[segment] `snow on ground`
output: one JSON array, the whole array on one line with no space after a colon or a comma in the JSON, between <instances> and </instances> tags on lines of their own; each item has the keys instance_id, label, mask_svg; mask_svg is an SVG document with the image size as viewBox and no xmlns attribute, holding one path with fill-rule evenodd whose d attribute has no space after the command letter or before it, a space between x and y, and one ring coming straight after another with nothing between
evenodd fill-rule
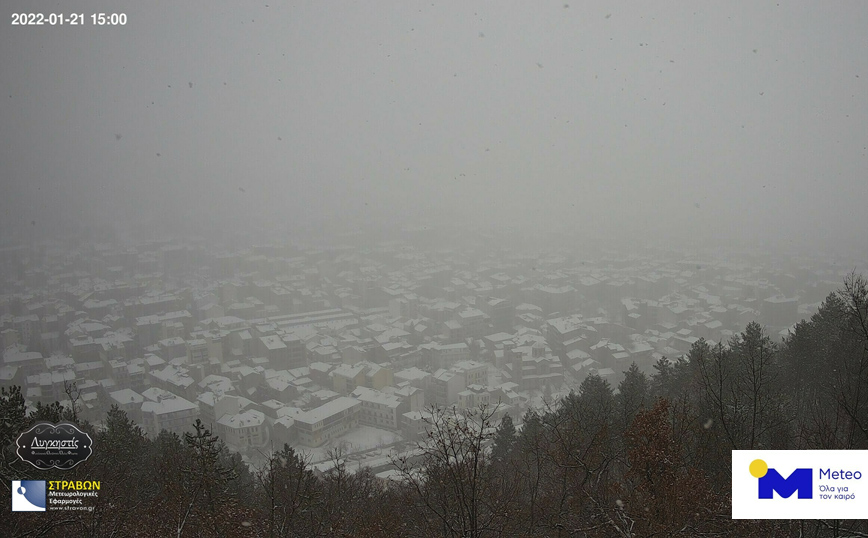
<instances>
[{"instance_id":1,"label":"snow on ground","mask_svg":"<svg viewBox=\"0 0 868 538\"><path fill-rule=\"evenodd\" d=\"M382 446L393 444L402 440L401 436L397 433L369 426L363 425L355 428L344 435L316 448L310 448L299 445L295 447L297 451L309 456L312 462L320 462L328 459L327 453L331 450L339 447L343 448L346 455L369 450Z\"/></svg>"}]
</instances>

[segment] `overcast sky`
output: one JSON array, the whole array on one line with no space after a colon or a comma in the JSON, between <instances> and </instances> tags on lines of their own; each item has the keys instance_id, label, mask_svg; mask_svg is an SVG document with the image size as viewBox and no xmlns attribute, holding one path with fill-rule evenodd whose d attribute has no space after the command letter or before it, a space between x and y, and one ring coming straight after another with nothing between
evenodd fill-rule
<instances>
[{"instance_id":1,"label":"overcast sky","mask_svg":"<svg viewBox=\"0 0 868 538\"><path fill-rule=\"evenodd\" d=\"M868 3L862 2L495 2L155 2L4 2L0 44L0 157L2 226L9 232L81 221L202 223L239 227L253 215L280 228L327 220L338 230L370 225L458 222L483 229L505 226L568 229L587 237L677 242L690 238L708 244L766 243L813 248L835 244L868 250ZM84 12L86 25L75 27L12 27L13 12ZM115 29L91 25L91 12L126 12L128 24Z\"/></svg>"}]
</instances>

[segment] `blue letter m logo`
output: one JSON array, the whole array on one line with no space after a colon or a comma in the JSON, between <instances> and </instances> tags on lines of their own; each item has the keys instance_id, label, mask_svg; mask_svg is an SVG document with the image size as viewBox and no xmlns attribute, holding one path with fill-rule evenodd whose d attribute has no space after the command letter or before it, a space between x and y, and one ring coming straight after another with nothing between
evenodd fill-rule
<instances>
[{"instance_id":1,"label":"blue letter m logo","mask_svg":"<svg viewBox=\"0 0 868 538\"><path fill-rule=\"evenodd\" d=\"M789 498L794 492L798 491L798 499L812 499L812 469L807 468L795 469L787 479L783 478L775 469L769 468L766 475L758 479L759 487L759 499L769 499L773 498L773 492L777 492L780 497L785 498Z\"/></svg>"}]
</instances>

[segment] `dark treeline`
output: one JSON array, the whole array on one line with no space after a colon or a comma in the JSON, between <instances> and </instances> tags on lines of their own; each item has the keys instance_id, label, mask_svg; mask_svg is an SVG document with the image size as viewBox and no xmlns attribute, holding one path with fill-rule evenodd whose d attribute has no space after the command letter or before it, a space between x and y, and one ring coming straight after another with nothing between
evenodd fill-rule
<instances>
[{"instance_id":1,"label":"dark treeline","mask_svg":"<svg viewBox=\"0 0 868 538\"><path fill-rule=\"evenodd\" d=\"M98 448L88 461L65 473L43 473L18 460L14 452L14 437L36 420L61 421L73 418L72 411L54 403L27 414L20 390L4 391L0 400L3 500L9 507L11 479L100 480L103 485L94 512L12 513L0 522L1 536L469 536L586 536L590 537L739 536L868 536L867 521L732 521L731 516L731 449L868 449L868 287L863 277L851 275L810 320L802 321L782 344L775 344L756 322L728 342L712 346L701 339L683 359L660 359L649 377L633 365L617 388L593 374L578 389L547 409L527 412L518 429L509 416L496 422L496 409L481 409L465 418L453 410L433 410L425 451L411 459L396 458L397 480L381 481L366 470L350 473L337 452L331 470L318 475L291 446L272 453L261 468L252 472L199 422L183 437L165 432L151 440L119 410L112 408L99 432L86 424Z\"/></svg>"}]
</instances>

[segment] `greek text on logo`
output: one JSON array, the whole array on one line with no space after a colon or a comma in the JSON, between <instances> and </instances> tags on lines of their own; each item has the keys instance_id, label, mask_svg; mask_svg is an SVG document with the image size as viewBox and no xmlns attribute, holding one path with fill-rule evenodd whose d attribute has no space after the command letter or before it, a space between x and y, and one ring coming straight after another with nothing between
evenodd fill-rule
<instances>
[{"instance_id":1,"label":"greek text on logo","mask_svg":"<svg viewBox=\"0 0 868 538\"><path fill-rule=\"evenodd\" d=\"M16 451L21 460L29 463L35 467L42 470L56 469L63 470L71 469L83 461L87 460L92 453L92 441L89 435L71 423L61 423L56 425L51 423L38 423L20 435L16 442Z\"/></svg>"},{"instance_id":2,"label":"greek text on logo","mask_svg":"<svg viewBox=\"0 0 868 538\"><path fill-rule=\"evenodd\" d=\"M846 450L769 451L754 450L750 451L732 451L732 502L734 519L861 519L868 510L868 481L863 482L862 478L868 464L868 451Z\"/></svg>"}]
</instances>

